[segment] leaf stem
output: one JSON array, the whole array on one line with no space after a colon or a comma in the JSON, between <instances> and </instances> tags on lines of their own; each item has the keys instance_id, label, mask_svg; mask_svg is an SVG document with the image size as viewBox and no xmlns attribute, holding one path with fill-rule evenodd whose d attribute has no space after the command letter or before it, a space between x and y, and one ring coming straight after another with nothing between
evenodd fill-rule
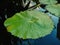
<instances>
[{"instance_id":1,"label":"leaf stem","mask_svg":"<svg viewBox=\"0 0 60 45\"><path fill-rule=\"evenodd\" d=\"M36 7L40 7L40 4L35 4L37 5L34 5L28 8L28 10L32 10L38 8Z\"/></svg>"}]
</instances>

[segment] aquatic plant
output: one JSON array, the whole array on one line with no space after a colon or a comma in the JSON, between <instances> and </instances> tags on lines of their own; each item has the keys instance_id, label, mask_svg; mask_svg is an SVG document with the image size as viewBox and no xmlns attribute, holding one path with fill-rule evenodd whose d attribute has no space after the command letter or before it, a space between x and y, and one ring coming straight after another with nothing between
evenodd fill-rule
<instances>
[{"instance_id":1,"label":"aquatic plant","mask_svg":"<svg viewBox=\"0 0 60 45\"><path fill-rule=\"evenodd\" d=\"M22 11L13 15L12 17L8 18L5 20L4 24L7 29L8 32L10 32L12 35L19 37L19 38L22 38L22 39L30 39L31 38L31 39L37 39L37 38L43 37L51 33L54 27L54 24L51 18L46 13L37 10L37 8L41 8L41 6L43 4L47 5L45 6L45 9L47 9L48 10L48 12L51 12L51 14L54 14L54 15L59 16L60 15L60 4L57 4L57 1L56 0L23 0L23 7L28 8L26 10ZM31 2L35 3L35 5L31 6L29 4L31 4ZM28 2L28 3L27 2ZM26 3L27 3L27 4ZM57 12L57 13L56 13Z\"/></svg>"},{"instance_id":2,"label":"aquatic plant","mask_svg":"<svg viewBox=\"0 0 60 45\"><path fill-rule=\"evenodd\" d=\"M49 20L51 20L51 23L54 23L54 24L52 24L52 26L55 26L54 24L56 23L53 22L51 18L54 18L50 16L47 15L47 14L50 14L50 15L53 14L53 15L56 15L54 17L56 16L59 17L59 12L58 9L60 9L58 6L58 5L60 5L60 0L44 0L44 1L43 0L0 0L0 45L20 45L21 44L21 45L29 45L30 44L31 45L32 44L33 45L32 43L34 43L35 44L36 39L39 40L41 39L40 35L37 38L35 37L35 38L33 38L31 37L31 39L28 38L28 40L26 39L25 41L24 39L20 39L21 38L16 35L15 34L13 35L13 33L10 32L11 30L7 28L11 26L6 27L5 22L7 22L8 19L10 21L9 19L12 19L13 16L15 18L15 16L18 16L16 15L18 13L20 15L21 12L24 13L26 10L28 13L29 11L33 11L35 10L41 13L41 14L43 14L43 15L47 15L48 18L49 18ZM59 19L59 22L58 25L56 24L57 25L57 37L60 38L60 19ZM43 38L46 37L47 35L50 35L53 29L53 28L51 28L52 30L48 30L51 31L51 32L48 32L48 34L45 33L43 33L46 34L45 36L42 36ZM42 18L38 18L44 20L46 19L48 20L47 18L45 18L43 16L41 16ZM53 12L52 10L56 10ZM54 8L51 10L51 8ZM55 11L58 13L55 13ZM41 20L39 21L41 23ZM47 23L50 23L46 21ZM35 17L34 15L33 17ZM31 20L30 22L32 22ZM47 24L45 24L46 26ZM14 30L12 30L13 32ZM35 36L34 33L33 34ZM34 41L32 42L32 40ZM49 6L52 6L52 7ZM49 7L50 7L50 10ZM41 28L44 29L44 28ZM44 32L44 31L41 31ZM54 6L54 5L56 5ZM21 17L19 16L19 17ZM33 19L35 19L33 18ZM36 21L34 20L34 21ZM23 38L25 38L23 37ZM31 40L31 39L33 39ZM57 6L57 7L56 6ZM58 7L58 8L57 7ZM30 14L29 14L30 15ZM57 14L58 14L58 15ZM15 16L14 16L15 15ZM46 16L45 17L46 17ZM50 17L51 17L51 18ZM54 19L55 20L55 19ZM18 21L18 20L17 20ZM12 21L13 22L13 21ZM44 21L43 21L44 22ZM7 24L7 23L6 23ZM9 23L10 24L10 23ZM44 24L44 23L43 23ZM44 26L44 25L43 25ZM14 29L14 28L13 28ZM16 28L17 29L17 28ZM9 30L10 30L10 31ZM47 31L47 30L46 30ZM41 33L42 34L42 33Z\"/></svg>"}]
</instances>

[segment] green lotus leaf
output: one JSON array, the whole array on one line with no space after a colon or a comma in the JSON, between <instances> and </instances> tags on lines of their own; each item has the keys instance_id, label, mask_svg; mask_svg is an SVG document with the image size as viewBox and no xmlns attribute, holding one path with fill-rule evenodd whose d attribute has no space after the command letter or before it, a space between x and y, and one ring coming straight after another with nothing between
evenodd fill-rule
<instances>
[{"instance_id":1,"label":"green lotus leaf","mask_svg":"<svg viewBox=\"0 0 60 45\"><path fill-rule=\"evenodd\" d=\"M41 4L56 4L57 2L57 0L39 0Z\"/></svg>"},{"instance_id":2,"label":"green lotus leaf","mask_svg":"<svg viewBox=\"0 0 60 45\"><path fill-rule=\"evenodd\" d=\"M28 11L29 10L22 12L14 14L15 15L7 19L4 23L4 24L7 29L7 31L11 33L11 34L20 38L27 39L35 39L46 36L47 35L51 33L54 27L53 25L54 25L52 21L49 16L44 13L41 12L36 10Z\"/></svg>"},{"instance_id":3,"label":"green lotus leaf","mask_svg":"<svg viewBox=\"0 0 60 45\"><path fill-rule=\"evenodd\" d=\"M46 8L47 10L56 16L60 17L60 4L55 4L57 5L47 5Z\"/></svg>"}]
</instances>

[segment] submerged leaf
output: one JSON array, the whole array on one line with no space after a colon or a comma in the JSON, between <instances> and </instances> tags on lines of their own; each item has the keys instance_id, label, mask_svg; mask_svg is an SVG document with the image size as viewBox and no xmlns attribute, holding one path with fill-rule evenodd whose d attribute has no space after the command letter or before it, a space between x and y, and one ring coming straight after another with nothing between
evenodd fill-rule
<instances>
[{"instance_id":1,"label":"submerged leaf","mask_svg":"<svg viewBox=\"0 0 60 45\"><path fill-rule=\"evenodd\" d=\"M59 17L60 17L60 4L55 4L57 5L47 5L46 8L48 11Z\"/></svg>"},{"instance_id":2,"label":"submerged leaf","mask_svg":"<svg viewBox=\"0 0 60 45\"><path fill-rule=\"evenodd\" d=\"M49 16L44 13L40 12L36 10L28 11L28 10L23 12L17 13L13 16L12 17L7 19L4 23L4 24L7 29L7 31L11 33L11 34L20 38L27 39L31 39L29 38L34 39L35 39L46 36L47 35L51 33L54 27L53 25L54 25L52 21Z\"/></svg>"}]
</instances>

